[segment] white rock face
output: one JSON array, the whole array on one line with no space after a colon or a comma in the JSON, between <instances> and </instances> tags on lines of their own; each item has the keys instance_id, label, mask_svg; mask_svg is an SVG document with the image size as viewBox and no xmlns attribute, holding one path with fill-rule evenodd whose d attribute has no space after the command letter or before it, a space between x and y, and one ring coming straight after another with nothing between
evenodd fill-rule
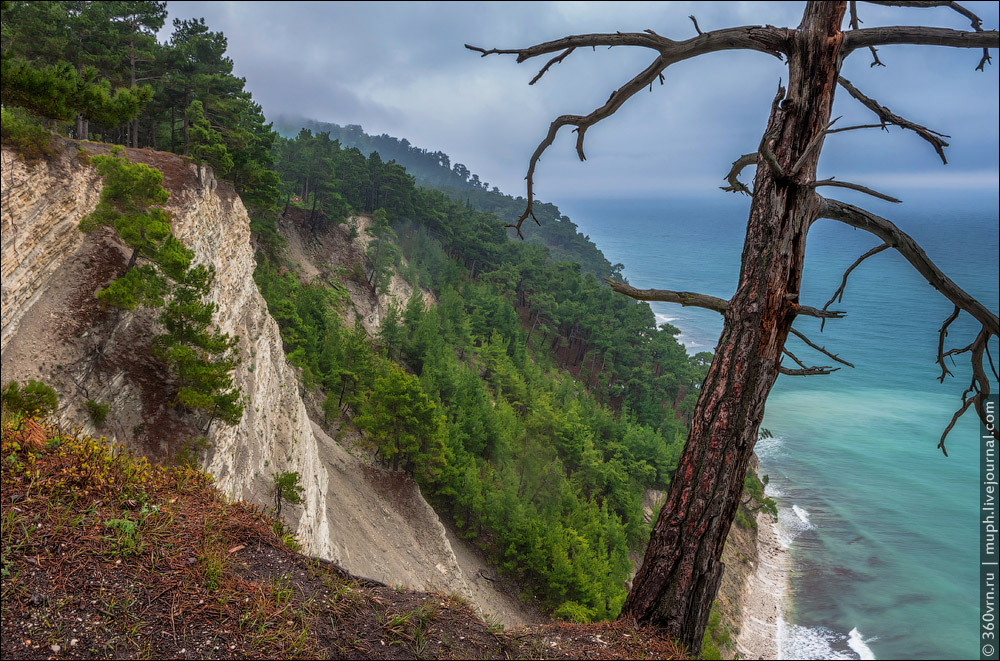
<instances>
[{"instance_id":1,"label":"white rock face","mask_svg":"<svg viewBox=\"0 0 1000 661\"><path fill-rule=\"evenodd\" d=\"M331 543L326 514L328 478L317 452L316 440L299 393L296 373L286 362L278 329L252 279L255 264L250 243L249 219L240 199L228 189L220 189L209 168L198 168L172 156L128 149L128 157L141 162L156 157L175 167L165 183L172 193L166 207L173 216L173 233L195 253L194 262L214 265L217 273L209 298L219 307L216 316L221 331L239 336L238 350L243 360L234 373L234 380L246 396L244 416L237 426L212 425L207 471L215 477L217 486L230 497L264 504L275 472L298 471L302 477L304 504L294 510L299 513L298 536L308 554L330 557ZM2 347L5 351L31 307L54 289L53 275L66 274L67 263L93 239L78 231L78 222L97 205L102 181L71 144L60 157L29 166L8 149L2 151L3 200L2 229ZM123 386L108 396L115 408L136 408L135 397L120 396L128 387L121 373L109 379ZM22 366L10 365L4 356L4 379L18 378ZM108 435L127 443L128 434L117 430ZM127 326L136 319L126 315L119 326ZM107 151L98 145L87 146L90 151Z\"/></svg>"},{"instance_id":2,"label":"white rock face","mask_svg":"<svg viewBox=\"0 0 1000 661\"><path fill-rule=\"evenodd\" d=\"M169 154L129 149L128 158L162 169L170 196L166 209L172 214L174 235L195 252L195 262L213 265L217 272L209 298L217 305L216 320L221 331L240 337L238 348L242 360L233 377L245 396L243 419L235 426L212 425L206 468L227 496L267 505L274 474L287 470L301 473L305 503L285 510L290 518L298 517L297 535L307 554L334 560L354 574L416 589L436 589L473 598L440 522L411 479L366 465L312 425L300 395L296 370L286 362L277 325L252 279L255 267L246 208L228 185L217 183L209 168L199 168ZM41 378L65 394L59 414L69 424L88 424L82 405L89 397L110 403L112 424L97 430L114 441L139 447L136 430L153 419L168 420L174 415L163 401L152 401L146 391L157 378L143 348L156 328L153 312L124 313L103 327L92 318L80 320L83 300L95 308L92 295L126 263L120 245L110 232L80 233L77 223L98 203L102 182L73 143L65 143L62 155L30 167L8 149L2 151L2 360L4 381ZM111 361L98 370L72 366L88 364L88 351L99 343L98 332L112 337L106 344L133 363ZM107 145L82 143L91 154L108 153ZM176 441L170 429L158 435ZM162 391L151 399L165 399Z\"/></svg>"}]
</instances>

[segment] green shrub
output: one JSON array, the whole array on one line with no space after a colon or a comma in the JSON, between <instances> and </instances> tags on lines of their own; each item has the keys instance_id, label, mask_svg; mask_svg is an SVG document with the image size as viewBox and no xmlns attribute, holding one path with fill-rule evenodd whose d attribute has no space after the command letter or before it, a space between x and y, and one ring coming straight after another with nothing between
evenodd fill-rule
<instances>
[{"instance_id":1,"label":"green shrub","mask_svg":"<svg viewBox=\"0 0 1000 661\"><path fill-rule=\"evenodd\" d=\"M9 382L0 393L0 400L5 408L10 412L16 413L37 414L43 416L54 412L58 406L58 398L54 389L40 381L32 380L22 389L16 380Z\"/></svg>"},{"instance_id":2,"label":"green shrub","mask_svg":"<svg viewBox=\"0 0 1000 661\"><path fill-rule=\"evenodd\" d=\"M100 402L90 399L85 403L85 407L94 425L98 426L102 425L110 410L110 405L106 403Z\"/></svg>"},{"instance_id":3,"label":"green shrub","mask_svg":"<svg viewBox=\"0 0 1000 661\"><path fill-rule=\"evenodd\" d=\"M2 127L0 127L0 134L5 142L9 143L29 161L37 160L53 153L51 142L52 134L41 126L38 120L23 108L10 108L4 107L0 113L2 117Z\"/></svg>"},{"instance_id":4,"label":"green shrub","mask_svg":"<svg viewBox=\"0 0 1000 661\"><path fill-rule=\"evenodd\" d=\"M273 493L276 512L276 518L280 518L283 501L293 504L301 504L304 500L302 495L305 489L300 485L300 474L297 472L284 472L274 476Z\"/></svg>"},{"instance_id":5,"label":"green shrub","mask_svg":"<svg viewBox=\"0 0 1000 661\"><path fill-rule=\"evenodd\" d=\"M595 609L589 608L574 601L565 601L552 613L555 618L571 622L580 623L586 623L591 621L596 613Z\"/></svg>"}]
</instances>

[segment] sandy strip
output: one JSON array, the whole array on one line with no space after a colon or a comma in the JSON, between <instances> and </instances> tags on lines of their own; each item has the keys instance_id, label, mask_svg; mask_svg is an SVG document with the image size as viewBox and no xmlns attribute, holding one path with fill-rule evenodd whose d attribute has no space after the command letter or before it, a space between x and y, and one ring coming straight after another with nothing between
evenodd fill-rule
<instances>
[{"instance_id":1,"label":"sandy strip","mask_svg":"<svg viewBox=\"0 0 1000 661\"><path fill-rule=\"evenodd\" d=\"M775 527L778 520L761 511L758 515L758 564L756 570L748 577L743 606L743 619L736 645L740 658L747 659L778 659L777 636L783 598L787 591L789 558L787 550L782 548L776 536Z\"/></svg>"}]
</instances>

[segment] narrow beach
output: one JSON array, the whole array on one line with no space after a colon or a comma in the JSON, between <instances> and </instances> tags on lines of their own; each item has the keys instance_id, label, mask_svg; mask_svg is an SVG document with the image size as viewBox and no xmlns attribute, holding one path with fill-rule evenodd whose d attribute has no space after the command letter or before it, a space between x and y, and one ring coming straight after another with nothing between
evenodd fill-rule
<instances>
[{"instance_id":1,"label":"narrow beach","mask_svg":"<svg viewBox=\"0 0 1000 661\"><path fill-rule=\"evenodd\" d=\"M782 613L782 601L787 591L789 557L786 549L782 548L775 533L776 518L762 512L757 515L758 531L758 564L754 572L748 577L743 606L743 617L736 645L740 658L747 659L777 659L779 650L777 639L779 619Z\"/></svg>"}]
</instances>

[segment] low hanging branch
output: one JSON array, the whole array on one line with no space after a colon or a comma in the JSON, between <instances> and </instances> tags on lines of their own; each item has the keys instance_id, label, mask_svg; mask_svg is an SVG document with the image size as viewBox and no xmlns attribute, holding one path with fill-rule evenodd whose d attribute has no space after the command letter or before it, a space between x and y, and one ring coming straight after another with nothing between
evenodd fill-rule
<instances>
[{"instance_id":1,"label":"low hanging branch","mask_svg":"<svg viewBox=\"0 0 1000 661\"><path fill-rule=\"evenodd\" d=\"M527 201L525 210L514 224L509 224L523 240L521 226L529 217L539 223L533 211L534 195L534 172L541 155L553 142L559 130L565 126L574 126L577 133L576 150L581 161L586 159L583 147L586 130L591 126L612 115L630 98L642 89L658 80L663 81L663 71L671 64L711 52L739 49L763 52L782 58L788 47L788 32L771 26L745 26L708 32L699 32L698 36L684 41L675 41L652 32L576 35L522 49L487 49L466 44L467 49L480 53L483 57L494 54L516 55L518 64L538 56L561 51L560 55L549 61L530 82L535 83L554 64L562 61L578 47L591 46L639 46L655 50L660 54L648 67L612 93L605 104L586 115L562 115L552 122L546 135L531 156L526 177Z\"/></svg>"},{"instance_id":2,"label":"low hanging branch","mask_svg":"<svg viewBox=\"0 0 1000 661\"><path fill-rule=\"evenodd\" d=\"M983 360L988 354L988 343L990 338L1000 335L1000 321L996 315L951 280L934 264L915 240L888 220L865 210L836 200L821 198L819 217L840 221L850 226L870 232L898 251L932 286L954 304L955 310L940 329L937 362L942 368L941 380L950 373L944 362L945 357L969 353L973 372L971 384L962 395L962 404L943 434L938 446L946 454L945 439L959 417L967 411L970 406L974 406L981 419L985 419L984 403L990 392L989 380L986 374ZM944 340L948 328L962 310L983 325L974 342L965 348L944 352ZM879 245L856 262L854 266L868 256L885 249ZM1000 441L1000 430L994 428L993 435Z\"/></svg>"},{"instance_id":3,"label":"low hanging branch","mask_svg":"<svg viewBox=\"0 0 1000 661\"><path fill-rule=\"evenodd\" d=\"M819 217L840 221L850 226L867 231L881 239L900 253L930 284L955 305L975 318L992 335L1000 335L1000 323L996 315L955 283L938 268L915 240L890 221L858 207L828 198L820 198Z\"/></svg>"}]
</instances>

